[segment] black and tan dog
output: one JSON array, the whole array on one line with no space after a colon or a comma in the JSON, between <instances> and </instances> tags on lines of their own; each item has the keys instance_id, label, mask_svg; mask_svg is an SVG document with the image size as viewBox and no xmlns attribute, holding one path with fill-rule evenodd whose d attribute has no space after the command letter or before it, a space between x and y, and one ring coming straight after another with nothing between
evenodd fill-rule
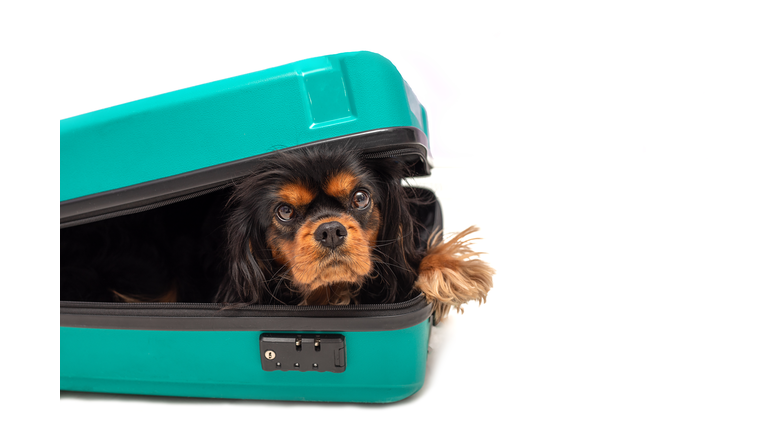
<instances>
[{"instance_id":1,"label":"black and tan dog","mask_svg":"<svg viewBox=\"0 0 768 432\"><path fill-rule=\"evenodd\" d=\"M321 150L306 148L267 157L259 171L238 184L233 194L227 224L227 271L216 300L227 303L260 303L283 302L308 305L369 303L390 303L404 300L422 292L435 306L439 320L451 309L473 300L484 301L492 283L493 270L472 251L466 238L476 228L470 228L443 243L439 233L432 234L428 245L420 245L419 224L414 217L415 209L426 199L414 189L402 186L402 180L409 174L405 165L396 158L368 160L346 149Z\"/></svg>"},{"instance_id":2,"label":"black and tan dog","mask_svg":"<svg viewBox=\"0 0 768 432\"><path fill-rule=\"evenodd\" d=\"M416 188L404 187L401 182L410 174L406 165L396 158L367 159L348 149L319 149L309 147L274 153L263 158L258 171L238 182L233 189L219 192L194 203L180 203L158 210L156 215L134 215L118 220L62 230L62 300L73 285L64 281L83 274L69 262L79 249L72 250L84 233L98 240L84 249L107 249L103 244L116 241L104 232L105 227L120 233L113 225L133 225L133 235L118 234L118 251L100 253L98 266L123 274L118 284L111 275L89 282L115 301L200 301L205 298L232 306L249 304L335 305L401 302L422 293L433 305L437 322L453 307L460 311L463 304L475 300L483 303L492 284L493 270L472 251L468 236L477 230L472 227L444 242L439 232L427 233L414 215L427 204L431 196ZM132 292L137 272L150 276L152 290L142 293ZM209 208L195 214L193 206ZM90 270L91 279L104 272ZM73 286L88 290L79 282ZM209 288L219 286L215 295Z\"/></svg>"}]
</instances>

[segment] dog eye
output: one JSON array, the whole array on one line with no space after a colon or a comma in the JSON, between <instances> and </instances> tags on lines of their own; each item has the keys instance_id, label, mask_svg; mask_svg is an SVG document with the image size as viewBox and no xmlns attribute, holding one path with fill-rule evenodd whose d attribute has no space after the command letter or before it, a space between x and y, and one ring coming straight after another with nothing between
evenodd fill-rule
<instances>
[{"instance_id":1,"label":"dog eye","mask_svg":"<svg viewBox=\"0 0 768 432\"><path fill-rule=\"evenodd\" d=\"M352 200L352 206L357 209L361 210L367 208L370 203L370 196L365 190L360 190L355 193Z\"/></svg>"},{"instance_id":2,"label":"dog eye","mask_svg":"<svg viewBox=\"0 0 768 432\"><path fill-rule=\"evenodd\" d=\"M284 222L287 222L293 218L295 214L294 209L287 205L280 205L276 210L277 218Z\"/></svg>"}]
</instances>

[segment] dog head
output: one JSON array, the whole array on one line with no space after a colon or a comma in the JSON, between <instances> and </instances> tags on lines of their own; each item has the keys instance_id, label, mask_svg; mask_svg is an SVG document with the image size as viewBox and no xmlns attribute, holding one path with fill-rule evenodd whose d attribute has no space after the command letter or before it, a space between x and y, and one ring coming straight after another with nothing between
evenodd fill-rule
<instances>
[{"instance_id":1,"label":"dog head","mask_svg":"<svg viewBox=\"0 0 768 432\"><path fill-rule=\"evenodd\" d=\"M230 215L227 222L227 274L216 300L227 303L292 304L345 304L361 302L391 302L410 293L420 258L414 242L414 224L409 207L411 198L401 185L401 180L407 173L406 167L394 159L368 161L349 149L325 150L302 148L277 153L264 158L258 171L237 184L230 202Z\"/></svg>"}]
</instances>

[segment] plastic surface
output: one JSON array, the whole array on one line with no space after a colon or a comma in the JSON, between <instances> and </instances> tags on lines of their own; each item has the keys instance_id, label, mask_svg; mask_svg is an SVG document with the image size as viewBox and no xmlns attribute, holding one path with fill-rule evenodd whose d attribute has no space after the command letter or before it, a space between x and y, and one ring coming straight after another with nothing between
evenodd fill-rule
<instances>
[{"instance_id":1,"label":"plastic surface","mask_svg":"<svg viewBox=\"0 0 768 432\"><path fill-rule=\"evenodd\" d=\"M116 330L60 327L60 390L115 393L245 399L383 403L401 400L417 392L424 383L430 322L426 321L402 330L342 333L346 341L346 369L343 373L286 371L263 371L261 365L259 343L260 331L188 331Z\"/></svg>"},{"instance_id":2,"label":"plastic surface","mask_svg":"<svg viewBox=\"0 0 768 432\"><path fill-rule=\"evenodd\" d=\"M138 211L144 211L163 204L206 193L214 189L231 185L233 181L248 175L258 168L261 158L266 155L258 155L239 160L113 190L102 192L60 202L60 222L62 228ZM428 160L428 138L420 129L408 127L380 129L313 142L301 146L334 146L343 145L360 152L369 157L397 152L398 158L409 166L414 176L430 175L430 167Z\"/></svg>"},{"instance_id":3,"label":"plastic surface","mask_svg":"<svg viewBox=\"0 0 768 432\"><path fill-rule=\"evenodd\" d=\"M217 167L284 148L388 128L414 128L428 134L426 112L394 66L386 58L370 52L356 52L316 58L185 89L62 120L60 124L60 198L63 207L105 192L120 195L127 191L139 190L137 197L101 203L103 208L79 210L74 216L98 214L175 197L228 180L217 178L196 183L161 182L169 190L155 191L151 182L176 176L194 176L197 182L201 170L222 173ZM321 318L287 317L296 328L288 330L275 324L260 326L245 316L233 321L238 330L211 330L234 323L216 317L178 317L179 311L165 306L159 316L102 318L117 326L131 325L137 318L150 327L162 320L184 323L185 330L90 328L88 319L68 316L63 304L60 332L60 389L74 391L200 397L341 402L393 402L408 397L423 387L430 326L427 313L404 328L384 329L402 317L364 316L336 331L326 326L322 331L314 331ZM300 332L309 329L316 333L339 333L344 336L346 356L344 372L262 371L259 342L261 333ZM381 141L381 151L390 150L391 139Z\"/></svg>"},{"instance_id":4,"label":"plastic surface","mask_svg":"<svg viewBox=\"0 0 768 432\"><path fill-rule=\"evenodd\" d=\"M426 112L392 63L380 55L368 52L354 52L308 59L278 67L172 92L66 119L60 122L60 201L130 186L245 158L275 150L339 136L388 127L415 127L427 133Z\"/></svg>"}]
</instances>

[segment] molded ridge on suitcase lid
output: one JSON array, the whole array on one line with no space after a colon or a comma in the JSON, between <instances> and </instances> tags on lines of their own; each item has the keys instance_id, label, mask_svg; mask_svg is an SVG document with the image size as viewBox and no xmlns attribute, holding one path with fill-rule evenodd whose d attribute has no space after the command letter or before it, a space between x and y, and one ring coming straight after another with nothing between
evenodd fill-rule
<instances>
[{"instance_id":1,"label":"molded ridge on suitcase lid","mask_svg":"<svg viewBox=\"0 0 768 432\"><path fill-rule=\"evenodd\" d=\"M380 55L369 52L354 52L314 58L168 93L65 119L60 121L60 200L63 201L147 182L320 140L383 128L414 127L428 134L426 111L392 63Z\"/></svg>"}]
</instances>

